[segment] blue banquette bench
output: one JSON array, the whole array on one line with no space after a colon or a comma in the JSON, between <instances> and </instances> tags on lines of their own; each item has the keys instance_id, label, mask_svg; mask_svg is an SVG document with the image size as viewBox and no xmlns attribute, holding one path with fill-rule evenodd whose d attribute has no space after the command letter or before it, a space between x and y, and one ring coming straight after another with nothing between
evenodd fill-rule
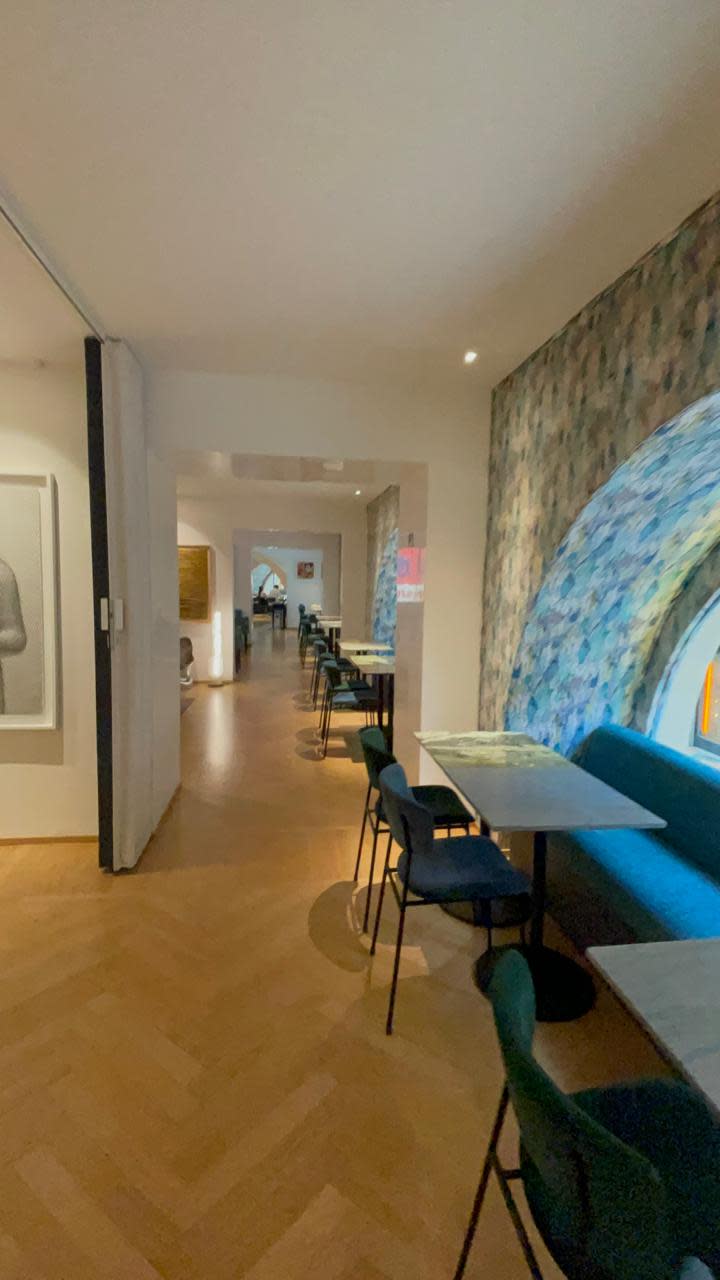
<instances>
[{"instance_id":1,"label":"blue banquette bench","mask_svg":"<svg viewBox=\"0 0 720 1280\"><path fill-rule=\"evenodd\" d=\"M582 948L594 944L720 936L720 769L657 743L632 730L610 725L594 730L578 748L573 759L586 770L665 819L668 827L659 831L578 831L550 836L548 859L548 910Z\"/></svg>"}]
</instances>

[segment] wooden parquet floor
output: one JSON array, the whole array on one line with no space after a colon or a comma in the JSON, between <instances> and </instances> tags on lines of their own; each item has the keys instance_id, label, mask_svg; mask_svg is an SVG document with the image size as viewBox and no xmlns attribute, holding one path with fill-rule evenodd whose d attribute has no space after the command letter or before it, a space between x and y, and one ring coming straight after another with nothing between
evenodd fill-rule
<instances>
[{"instance_id":1,"label":"wooden parquet floor","mask_svg":"<svg viewBox=\"0 0 720 1280\"><path fill-rule=\"evenodd\" d=\"M410 918L393 1038L382 1033L396 912L389 902L381 947L373 964L357 923L365 897L350 884L364 784L361 766L349 760L338 737L327 760L318 762L292 633L262 633L243 681L221 690L197 688L183 720L183 789L136 874L101 877L90 846L17 846L0 850L0 1280L306 1280L444 1280L452 1275L501 1078L488 1008L471 986L470 961L483 944L480 935L431 908ZM597 1010L578 1023L539 1030L539 1052L568 1088L660 1069L653 1052L609 995L602 995ZM497 1195L492 1192L468 1275L518 1280L527 1273Z\"/></svg>"}]
</instances>

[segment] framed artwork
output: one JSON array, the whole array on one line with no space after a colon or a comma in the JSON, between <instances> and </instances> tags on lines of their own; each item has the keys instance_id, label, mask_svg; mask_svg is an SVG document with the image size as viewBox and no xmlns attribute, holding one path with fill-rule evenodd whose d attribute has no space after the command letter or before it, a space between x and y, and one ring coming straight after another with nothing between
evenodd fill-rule
<instances>
[{"instance_id":1,"label":"framed artwork","mask_svg":"<svg viewBox=\"0 0 720 1280\"><path fill-rule=\"evenodd\" d=\"M179 605L180 619L186 621L209 622L211 613L210 555L212 549L208 546L178 546L179 580Z\"/></svg>"},{"instance_id":2,"label":"framed artwork","mask_svg":"<svg viewBox=\"0 0 720 1280\"><path fill-rule=\"evenodd\" d=\"M301 561L297 563L297 579L314 579L315 575L315 569L314 562L310 561Z\"/></svg>"},{"instance_id":3,"label":"framed artwork","mask_svg":"<svg viewBox=\"0 0 720 1280\"><path fill-rule=\"evenodd\" d=\"M56 729L59 715L57 570L56 561L56 488L53 476L46 473L0 474L0 730Z\"/></svg>"}]
</instances>

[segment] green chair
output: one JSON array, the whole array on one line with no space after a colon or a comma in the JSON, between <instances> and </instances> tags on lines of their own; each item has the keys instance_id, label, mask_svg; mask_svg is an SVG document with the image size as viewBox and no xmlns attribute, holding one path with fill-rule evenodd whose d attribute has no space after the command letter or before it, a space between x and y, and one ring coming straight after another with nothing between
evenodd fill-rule
<instances>
[{"instance_id":1,"label":"green chair","mask_svg":"<svg viewBox=\"0 0 720 1280\"><path fill-rule=\"evenodd\" d=\"M655 1079L564 1095L533 1057L532 1045L535 1023L535 993L527 963L519 953L510 951L499 960L488 988L506 1073L506 1080L454 1280L463 1276L490 1176L496 1175L533 1279L543 1280L512 1189L513 1180L521 1180L531 1215L550 1253L568 1280L699 1280L720 1266L720 1126L699 1095L680 1083ZM508 1169L501 1164L497 1150L508 1103L512 1102L520 1132L520 1166Z\"/></svg>"},{"instance_id":2,"label":"green chair","mask_svg":"<svg viewBox=\"0 0 720 1280\"><path fill-rule=\"evenodd\" d=\"M362 929L367 932L369 917L378 838L380 834L388 834L388 840L383 875L389 861L392 844L392 835L382 805L380 790L380 774L388 765L396 763L396 758L388 749L384 731L378 725L358 730L368 781L353 880L358 881L362 853L368 824L373 834L367 895ZM435 828L444 829L449 835L452 830L461 830L468 834L474 819L452 788L442 785L422 785L411 787L414 798L431 812Z\"/></svg>"}]
</instances>

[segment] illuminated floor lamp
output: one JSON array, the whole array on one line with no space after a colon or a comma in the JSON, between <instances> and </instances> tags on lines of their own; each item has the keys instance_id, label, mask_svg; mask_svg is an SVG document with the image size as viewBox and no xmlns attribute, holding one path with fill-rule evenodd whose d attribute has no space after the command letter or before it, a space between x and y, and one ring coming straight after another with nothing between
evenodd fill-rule
<instances>
[{"instance_id":1,"label":"illuminated floor lamp","mask_svg":"<svg viewBox=\"0 0 720 1280\"><path fill-rule=\"evenodd\" d=\"M220 611L215 611L213 615L211 636L212 642L212 649L209 666L209 685L213 687L219 687L225 684L224 675L222 645L222 616Z\"/></svg>"}]
</instances>

